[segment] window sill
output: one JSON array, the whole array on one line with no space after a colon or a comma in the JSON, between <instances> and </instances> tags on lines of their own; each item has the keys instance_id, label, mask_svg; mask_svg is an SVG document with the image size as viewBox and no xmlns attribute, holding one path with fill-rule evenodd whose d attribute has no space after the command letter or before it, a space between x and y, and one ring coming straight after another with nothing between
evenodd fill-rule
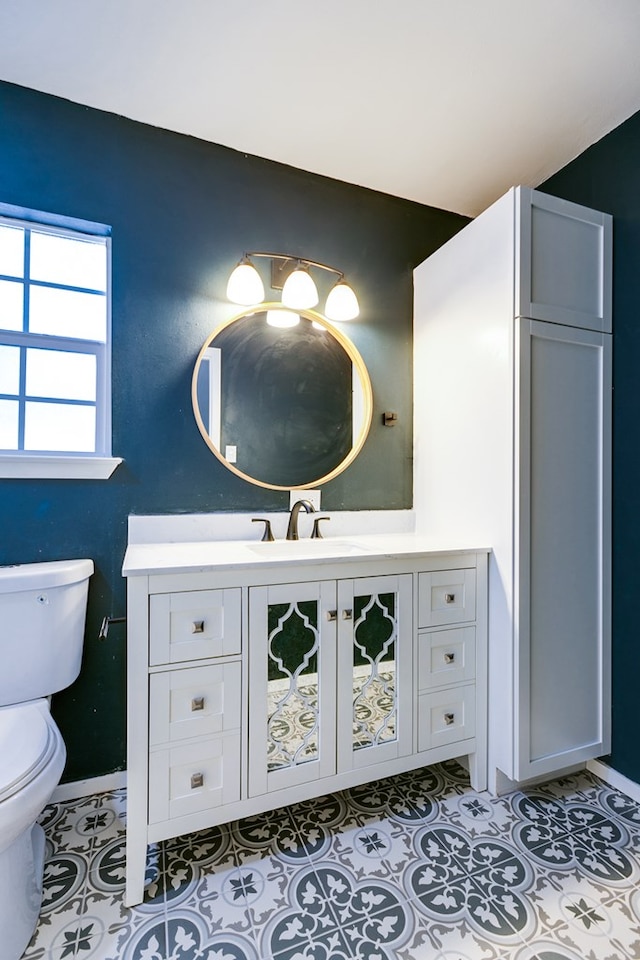
<instances>
[{"instance_id":1,"label":"window sill","mask_svg":"<svg viewBox=\"0 0 640 960\"><path fill-rule=\"evenodd\" d=\"M123 458L56 455L52 456L24 455L10 455L0 455L0 478L27 479L108 479L121 462Z\"/></svg>"}]
</instances>

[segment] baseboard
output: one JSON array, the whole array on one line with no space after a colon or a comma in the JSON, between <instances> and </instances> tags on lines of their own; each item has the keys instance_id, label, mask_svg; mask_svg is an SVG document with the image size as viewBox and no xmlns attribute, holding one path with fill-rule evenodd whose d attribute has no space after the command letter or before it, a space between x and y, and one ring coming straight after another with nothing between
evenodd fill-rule
<instances>
[{"instance_id":1,"label":"baseboard","mask_svg":"<svg viewBox=\"0 0 640 960\"><path fill-rule=\"evenodd\" d=\"M601 779L610 786L618 790L636 802L640 803L640 785L621 774L598 759L587 761L587 769Z\"/></svg>"},{"instance_id":2,"label":"baseboard","mask_svg":"<svg viewBox=\"0 0 640 960\"><path fill-rule=\"evenodd\" d=\"M59 784L49 802L63 802L81 798L95 794L126 787L126 771L118 771L113 773L88 779Z\"/></svg>"}]
</instances>

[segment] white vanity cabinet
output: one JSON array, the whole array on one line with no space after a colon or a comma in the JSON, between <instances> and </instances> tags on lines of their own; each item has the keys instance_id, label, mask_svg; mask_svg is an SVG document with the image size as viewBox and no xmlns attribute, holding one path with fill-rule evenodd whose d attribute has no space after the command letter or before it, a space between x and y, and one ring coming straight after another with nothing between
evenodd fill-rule
<instances>
[{"instance_id":1,"label":"white vanity cabinet","mask_svg":"<svg viewBox=\"0 0 640 960\"><path fill-rule=\"evenodd\" d=\"M468 536L490 543L489 686L489 780L492 788L557 772L609 751L611 379L611 217L525 188L514 188L415 270L415 502L418 530L436 536Z\"/></svg>"},{"instance_id":2,"label":"white vanity cabinet","mask_svg":"<svg viewBox=\"0 0 640 960\"><path fill-rule=\"evenodd\" d=\"M332 556L326 540L296 563L286 559L256 561L250 545L193 544L200 561L188 563L189 544L129 545L123 570L128 579L128 772L126 902L130 905L142 901L147 844L450 758L466 757L475 788L486 787L486 672L487 550L461 550L449 553L429 550L425 540L406 534L391 539L361 536L356 557Z\"/></svg>"}]
</instances>

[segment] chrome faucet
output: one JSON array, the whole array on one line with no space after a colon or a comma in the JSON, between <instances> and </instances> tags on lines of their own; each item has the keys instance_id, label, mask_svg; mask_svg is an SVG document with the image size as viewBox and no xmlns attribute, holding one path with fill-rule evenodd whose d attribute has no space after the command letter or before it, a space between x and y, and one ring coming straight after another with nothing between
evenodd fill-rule
<instances>
[{"instance_id":1,"label":"chrome faucet","mask_svg":"<svg viewBox=\"0 0 640 960\"><path fill-rule=\"evenodd\" d=\"M298 516L301 509L304 509L306 513L314 513L315 509L312 503L308 500L302 499L294 503L291 509L286 536L286 540L299 540L298 529Z\"/></svg>"}]
</instances>

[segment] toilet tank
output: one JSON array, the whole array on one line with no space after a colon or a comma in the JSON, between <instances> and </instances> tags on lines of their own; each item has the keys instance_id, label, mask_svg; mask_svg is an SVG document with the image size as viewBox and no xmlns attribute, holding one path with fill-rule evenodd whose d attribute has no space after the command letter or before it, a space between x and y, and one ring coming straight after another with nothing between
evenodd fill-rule
<instances>
[{"instance_id":1,"label":"toilet tank","mask_svg":"<svg viewBox=\"0 0 640 960\"><path fill-rule=\"evenodd\" d=\"M93 560L87 559L32 563L0 567L0 705L7 705L47 696L70 685L79 674L82 654L89 578L94 570Z\"/></svg>"}]
</instances>

